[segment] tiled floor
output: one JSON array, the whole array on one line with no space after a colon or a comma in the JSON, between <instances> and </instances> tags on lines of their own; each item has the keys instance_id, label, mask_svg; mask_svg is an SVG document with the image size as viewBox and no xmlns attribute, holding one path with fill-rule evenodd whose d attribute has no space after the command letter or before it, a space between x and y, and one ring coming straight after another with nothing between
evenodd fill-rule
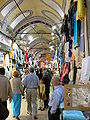
<instances>
[{"instance_id":1,"label":"tiled floor","mask_svg":"<svg viewBox=\"0 0 90 120\"><path fill-rule=\"evenodd\" d=\"M22 100L22 104L21 111L20 120L32 120L32 117L27 115L26 112L26 104L25 100ZM37 118L38 116L38 120L48 120L47 113L48 110L43 110L45 111L38 111L38 115ZM7 120L14 120L16 119L12 117L11 105L8 101L8 108L10 112L9 117L8 116Z\"/></svg>"}]
</instances>

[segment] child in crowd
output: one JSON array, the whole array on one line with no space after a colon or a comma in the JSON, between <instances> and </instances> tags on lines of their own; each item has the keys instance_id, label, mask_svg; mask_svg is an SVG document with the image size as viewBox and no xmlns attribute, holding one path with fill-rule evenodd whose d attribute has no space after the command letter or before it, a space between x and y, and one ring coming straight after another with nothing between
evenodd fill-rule
<instances>
[{"instance_id":1,"label":"child in crowd","mask_svg":"<svg viewBox=\"0 0 90 120\"><path fill-rule=\"evenodd\" d=\"M45 83L44 85L43 80L40 80L40 93L38 106L38 110L39 110L43 111L44 109L44 100L46 100L45 87Z\"/></svg>"}]
</instances>

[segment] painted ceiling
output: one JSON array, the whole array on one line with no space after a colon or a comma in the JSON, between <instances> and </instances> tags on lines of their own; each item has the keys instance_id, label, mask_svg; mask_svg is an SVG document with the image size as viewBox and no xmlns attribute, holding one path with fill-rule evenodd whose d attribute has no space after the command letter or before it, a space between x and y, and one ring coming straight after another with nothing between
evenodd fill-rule
<instances>
[{"instance_id":1,"label":"painted ceiling","mask_svg":"<svg viewBox=\"0 0 90 120\"><path fill-rule=\"evenodd\" d=\"M6 32L10 33L10 34L14 41L18 44L20 48L26 51L27 49L29 52L32 51L35 53L37 53L37 51L40 51L40 53L44 53L46 51L50 52L49 45L50 42L52 42L52 38L51 33L53 33L55 34L54 39L53 41L57 40L56 31L51 29L53 28L52 27L56 25L57 29L57 32L59 32L62 22L65 13L66 1L67 0L0 0L0 23L2 24L2 28L5 29ZM55 42L54 43L55 45Z\"/></svg>"}]
</instances>

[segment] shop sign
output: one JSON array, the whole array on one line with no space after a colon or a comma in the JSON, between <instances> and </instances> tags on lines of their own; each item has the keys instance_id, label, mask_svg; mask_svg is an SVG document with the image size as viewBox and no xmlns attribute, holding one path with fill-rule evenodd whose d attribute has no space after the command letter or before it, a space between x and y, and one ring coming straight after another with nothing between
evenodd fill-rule
<instances>
[{"instance_id":1,"label":"shop sign","mask_svg":"<svg viewBox=\"0 0 90 120\"><path fill-rule=\"evenodd\" d=\"M10 47L11 47L12 41L4 35L0 33L0 42Z\"/></svg>"}]
</instances>

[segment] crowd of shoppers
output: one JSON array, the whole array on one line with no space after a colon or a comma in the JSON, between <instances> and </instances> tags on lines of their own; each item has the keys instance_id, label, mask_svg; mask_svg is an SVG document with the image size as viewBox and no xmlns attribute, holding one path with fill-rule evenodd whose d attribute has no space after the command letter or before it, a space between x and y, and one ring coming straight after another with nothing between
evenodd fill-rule
<instances>
[{"instance_id":1,"label":"crowd of shoppers","mask_svg":"<svg viewBox=\"0 0 90 120\"><path fill-rule=\"evenodd\" d=\"M11 80L9 80L4 76L5 72L4 68L0 68L0 102L6 109L7 111L7 101L9 96L9 100L11 103L11 105L13 116L16 120L20 120L19 116L20 114L21 104L22 96L25 96L26 94L27 108L27 114L32 116L33 119L38 119L37 116L37 109L42 111L47 108L49 109L48 114L48 119L51 120L59 120L59 116L60 112L58 108L60 103L64 100L64 90L62 86L60 84L60 78L58 75L54 75L52 78L52 72L49 70L45 68L43 69L41 68L38 72L38 74L36 74L33 67L30 67L30 69L26 69L23 74L21 78L18 70L16 70L13 72ZM54 88L54 90L52 94L51 98L49 98L50 86L51 79L52 79L52 83ZM3 118L0 118L0 120L5 120L4 117L2 116ZM7 117L9 114L9 112L7 112ZM37 103L38 103L38 107L37 108ZM21 79L22 77L22 81ZM38 101L37 100L38 97ZM0 116L1 117L1 114Z\"/></svg>"}]
</instances>

